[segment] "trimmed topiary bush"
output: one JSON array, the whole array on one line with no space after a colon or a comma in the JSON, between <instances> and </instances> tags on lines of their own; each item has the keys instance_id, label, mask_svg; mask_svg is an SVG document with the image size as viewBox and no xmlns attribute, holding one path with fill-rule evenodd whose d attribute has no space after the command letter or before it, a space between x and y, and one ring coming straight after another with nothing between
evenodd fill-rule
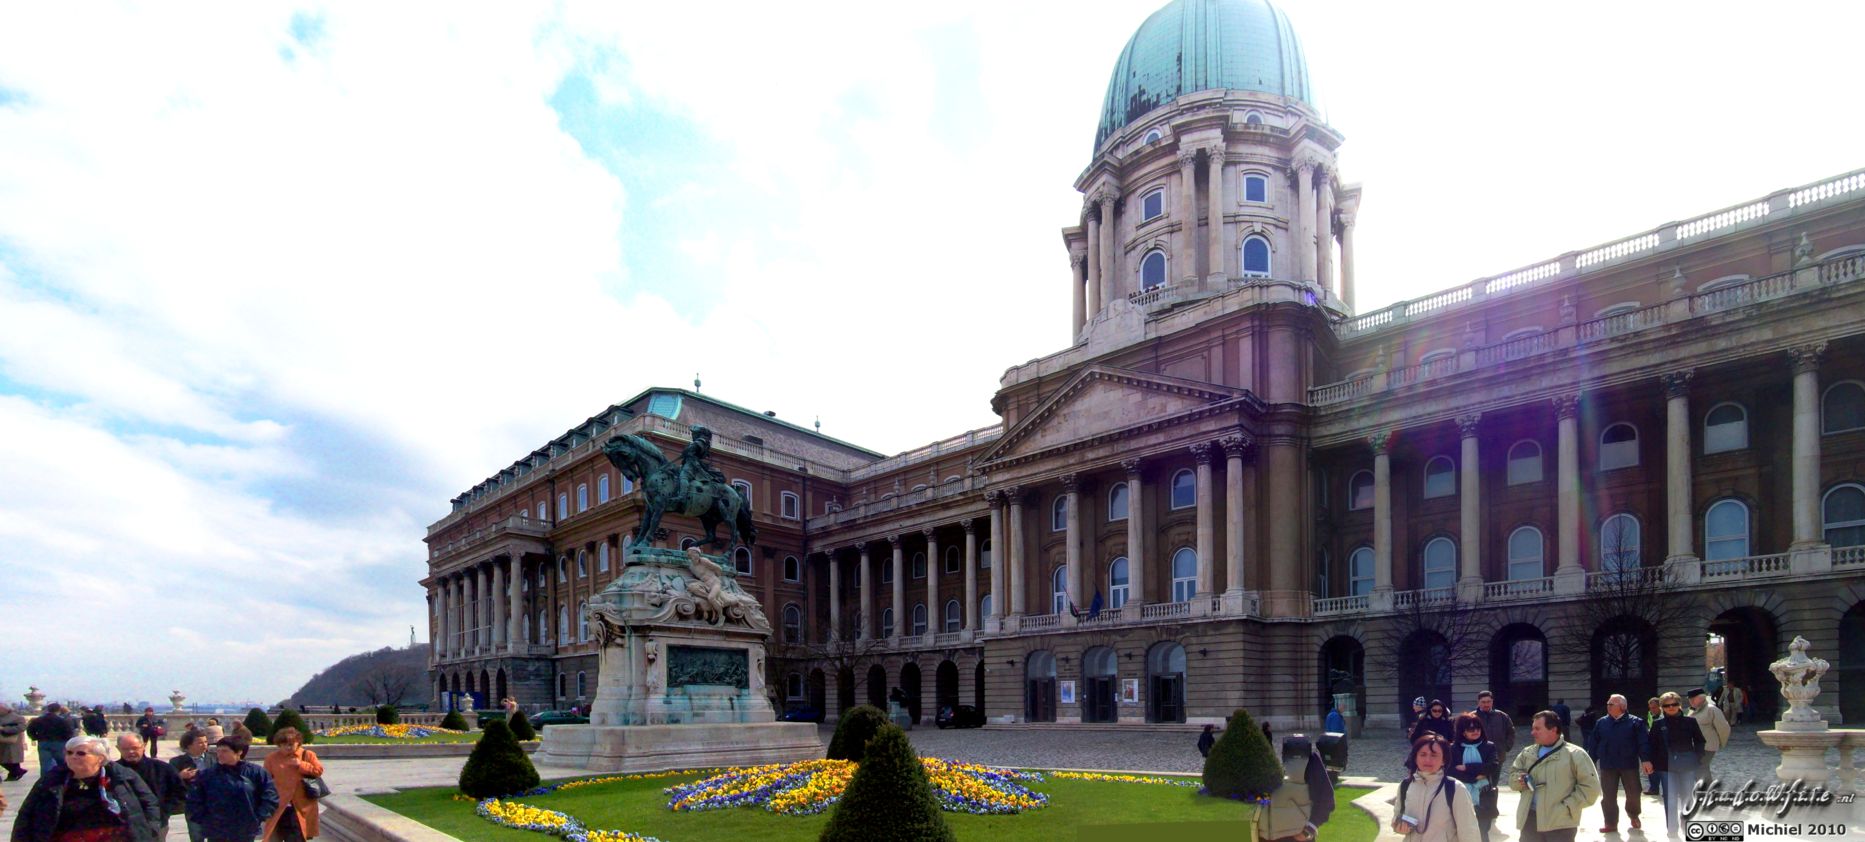
<instances>
[{"instance_id":1,"label":"trimmed topiary bush","mask_svg":"<svg viewBox=\"0 0 1865 842\"><path fill-rule=\"evenodd\" d=\"M508 796L537 787L541 777L506 723L492 720L488 724L460 773L459 790L474 799Z\"/></svg>"},{"instance_id":2,"label":"trimmed topiary bush","mask_svg":"<svg viewBox=\"0 0 1865 842\"><path fill-rule=\"evenodd\" d=\"M400 718L398 708L393 705L380 705L375 710L375 719L378 724L400 724Z\"/></svg>"},{"instance_id":3,"label":"trimmed topiary bush","mask_svg":"<svg viewBox=\"0 0 1865 842\"><path fill-rule=\"evenodd\" d=\"M1283 779L1283 770L1268 740L1245 709L1237 709L1229 720L1223 733L1212 747L1203 767L1203 780L1207 793L1214 796L1254 800L1264 796L1275 789Z\"/></svg>"},{"instance_id":4,"label":"trimmed topiary bush","mask_svg":"<svg viewBox=\"0 0 1865 842\"><path fill-rule=\"evenodd\" d=\"M269 732L266 738L270 742L270 736L282 728L289 727L295 728L301 733L304 744L308 745L314 743L315 735L301 715L294 709L288 707L283 709L277 719L271 723ZM255 739L259 738L255 731Z\"/></svg>"},{"instance_id":5,"label":"trimmed topiary bush","mask_svg":"<svg viewBox=\"0 0 1865 842\"><path fill-rule=\"evenodd\" d=\"M887 715L880 709L871 705L858 705L843 713L826 752L826 759L850 760L858 763L862 761L867 743L885 725L890 724Z\"/></svg>"},{"instance_id":6,"label":"trimmed topiary bush","mask_svg":"<svg viewBox=\"0 0 1865 842\"><path fill-rule=\"evenodd\" d=\"M448 712L439 725L442 728L464 732L471 730L470 727L463 716L458 710Z\"/></svg>"},{"instance_id":7,"label":"trimmed topiary bush","mask_svg":"<svg viewBox=\"0 0 1865 842\"><path fill-rule=\"evenodd\" d=\"M509 726L515 738L521 741L533 741L539 738L537 733L522 710L515 712L510 719Z\"/></svg>"},{"instance_id":8,"label":"trimmed topiary bush","mask_svg":"<svg viewBox=\"0 0 1865 842\"><path fill-rule=\"evenodd\" d=\"M901 728L887 722L866 745L866 754L839 800L820 837L821 842L865 842L876 839L956 842L956 835L947 825L941 808L922 765Z\"/></svg>"},{"instance_id":9,"label":"trimmed topiary bush","mask_svg":"<svg viewBox=\"0 0 1865 842\"><path fill-rule=\"evenodd\" d=\"M262 708L254 707L248 712L243 721L247 729L251 731L255 740L263 740L268 738L275 727L274 723Z\"/></svg>"}]
</instances>

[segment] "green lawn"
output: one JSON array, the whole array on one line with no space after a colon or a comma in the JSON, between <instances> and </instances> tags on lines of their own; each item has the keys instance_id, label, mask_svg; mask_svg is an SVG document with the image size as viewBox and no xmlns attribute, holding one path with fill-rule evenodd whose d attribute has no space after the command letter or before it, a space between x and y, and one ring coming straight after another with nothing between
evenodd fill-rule
<instances>
[{"instance_id":1,"label":"green lawn","mask_svg":"<svg viewBox=\"0 0 1865 842\"><path fill-rule=\"evenodd\" d=\"M1248 809L1240 804L1195 796L1194 789L1168 786L1053 779L1031 787L1050 796L1048 806L1021 815L993 816L950 813L944 814L960 839L996 842L1042 842L1074 838L1074 829L1100 825L1242 821ZM520 799L520 803L569 813L593 829L619 829L644 834L672 842L745 842L749 840L816 840L828 818L828 813L800 817L778 815L750 807L677 814L666 809L662 788L697 779L698 775L625 781ZM476 816L472 802L454 800L453 788L427 788L365 798L462 839L541 842L543 834L500 827ZM1320 835L1323 842L1370 842L1377 834L1373 821L1348 803L1371 790L1344 788L1337 791L1338 808Z\"/></svg>"},{"instance_id":2,"label":"green lawn","mask_svg":"<svg viewBox=\"0 0 1865 842\"><path fill-rule=\"evenodd\" d=\"M320 745L361 744L388 744L407 745L427 743L476 743L481 732L470 732L463 734L436 734L422 739L402 739L386 738L358 735L350 735L331 737L319 735L311 746L313 750Z\"/></svg>"}]
</instances>

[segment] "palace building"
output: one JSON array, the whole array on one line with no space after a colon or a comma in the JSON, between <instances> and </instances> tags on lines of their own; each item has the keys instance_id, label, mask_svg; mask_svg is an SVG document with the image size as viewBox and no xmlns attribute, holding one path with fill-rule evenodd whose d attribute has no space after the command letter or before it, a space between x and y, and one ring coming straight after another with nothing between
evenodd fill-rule
<instances>
[{"instance_id":1,"label":"palace building","mask_svg":"<svg viewBox=\"0 0 1865 842\"><path fill-rule=\"evenodd\" d=\"M616 577L642 500L601 453L609 435L640 434L677 456L697 423L716 432L715 461L752 504L760 540L732 552L739 584L761 600L775 630L767 668L778 706L836 713L901 689L922 722L942 705L976 704L993 723L1217 723L1239 706L1281 727L1313 726L1339 693L1370 723L1392 725L1418 694L1467 709L1486 688L1514 715L1564 699L1576 712L1616 691L1635 699L1703 685L1712 667L1763 703L1779 696L1765 667L1798 635L1836 665L1819 706L1830 715L1865 720L1865 171L1773 193L1366 313L1356 308L1353 232L1361 191L1334 163L1343 138L1316 111L1300 46L1285 16L1264 0L1173 0L1146 20L1117 58L1079 189L1082 214L1063 230L1073 344L1006 371L989 400L1001 423L889 456L694 391L656 387L603 410L458 496L427 536L434 690L516 695L528 709L588 704L596 691L597 647L580 605ZM698 523L669 516L661 546L681 546L699 535Z\"/></svg>"}]
</instances>

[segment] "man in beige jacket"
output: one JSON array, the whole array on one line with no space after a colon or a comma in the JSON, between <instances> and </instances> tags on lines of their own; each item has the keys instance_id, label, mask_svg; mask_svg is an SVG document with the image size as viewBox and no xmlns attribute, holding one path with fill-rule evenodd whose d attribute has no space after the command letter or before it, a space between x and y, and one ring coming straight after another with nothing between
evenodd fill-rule
<instances>
[{"instance_id":1,"label":"man in beige jacket","mask_svg":"<svg viewBox=\"0 0 1865 842\"><path fill-rule=\"evenodd\" d=\"M1597 769L1584 749L1565 741L1560 716L1554 712L1544 710L1534 715L1531 721L1532 742L1517 754L1504 777L1520 795L1516 815L1522 842L1574 842L1583 811L1600 797L1602 789Z\"/></svg>"},{"instance_id":2,"label":"man in beige jacket","mask_svg":"<svg viewBox=\"0 0 1865 842\"><path fill-rule=\"evenodd\" d=\"M1722 710L1710 701L1704 689L1692 688L1687 695L1691 710L1688 715L1697 721L1704 738L1705 744L1698 779L1698 790L1706 787L1714 778L1711 767L1714 756L1730 739L1731 727Z\"/></svg>"}]
</instances>

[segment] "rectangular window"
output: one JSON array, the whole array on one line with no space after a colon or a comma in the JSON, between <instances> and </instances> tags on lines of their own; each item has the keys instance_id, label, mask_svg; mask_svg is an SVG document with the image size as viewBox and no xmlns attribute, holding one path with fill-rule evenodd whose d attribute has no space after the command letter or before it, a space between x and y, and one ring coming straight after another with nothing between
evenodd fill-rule
<instances>
[{"instance_id":1,"label":"rectangular window","mask_svg":"<svg viewBox=\"0 0 1865 842\"><path fill-rule=\"evenodd\" d=\"M1174 578L1172 585L1174 602L1190 602L1195 592L1196 580L1194 576L1191 578Z\"/></svg>"},{"instance_id":2,"label":"rectangular window","mask_svg":"<svg viewBox=\"0 0 1865 842\"><path fill-rule=\"evenodd\" d=\"M1144 195L1142 199L1142 221L1148 221L1163 216L1164 210L1164 190L1155 190Z\"/></svg>"},{"instance_id":3,"label":"rectangular window","mask_svg":"<svg viewBox=\"0 0 1865 842\"><path fill-rule=\"evenodd\" d=\"M557 518L561 520L567 517L569 513L568 506L568 494L559 494L557 502Z\"/></svg>"},{"instance_id":4,"label":"rectangular window","mask_svg":"<svg viewBox=\"0 0 1865 842\"><path fill-rule=\"evenodd\" d=\"M1245 201L1255 203L1266 203L1267 182L1265 178L1259 175L1246 175L1244 179L1244 187Z\"/></svg>"},{"instance_id":5,"label":"rectangular window","mask_svg":"<svg viewBox=\"0 0 1865 842\"><path fill-rule=\"evenodd\" d=\"M587 484L579 484L577 491L577 511L580 513L587 510L589 505L589 501L588 488Z\"/></svg>"}]
</instances>

